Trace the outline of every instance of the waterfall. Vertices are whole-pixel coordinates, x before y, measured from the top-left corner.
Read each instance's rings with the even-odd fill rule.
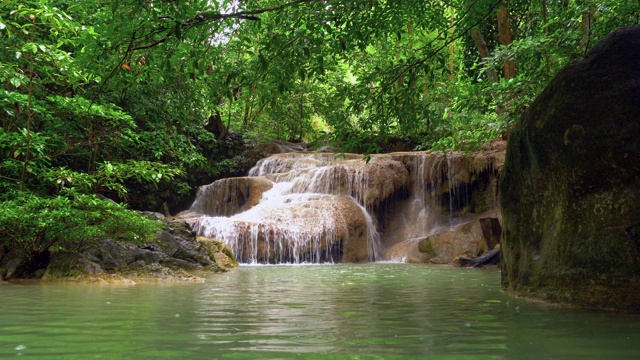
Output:
[[[258,162],[246,178],[223,179],[200,188],[196,198],[189,211],[189,221],[198,235],[221,239],[231,246],[239,261],[246,263],[314,263],[347,261],[373,261],[381,259],[382,253],[379,235],[374,218],[365,207],[369,182],[366,164],[360,156],[349,155],[342,159],[336,159],[333,154],[291,153],[271,156]]]
[[[425,238],[441,231],[450,231],[460,223],[459,215],[473,207],[466,204],[472,197],[467,193],[469,185],[478,178],[474,165],[479,171],[495,169],[494,159],[481,158],[477,165],[460,153],[411,152],[373,155],[368,163],[363,160],[362,155],[352,154],[308,153],[302,152],[277,154],[260,160],[245,177],[220,180],[200,188],[196,198],[185,217],[199,236],[218,238],[229,244],[241,263],[312,263],[359,262],[385,260],[404,261],[409,248]]]

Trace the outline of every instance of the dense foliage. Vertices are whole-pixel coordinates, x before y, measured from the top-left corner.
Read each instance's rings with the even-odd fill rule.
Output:
[[[473,149],[507,129],[561,67],[584,52],[614,28],[639,23],[640,2],[617,0],[502,1],[498,0],[410,1],[350,0],[205,0],[183,1],[7,0],[0,2],[0,207],[1,243],[30,245],[33,250],[65,240],[79,241],[99,235],[143,237],[154,227],[122,206],[105,200],[104,196],[134,207],[158,210],[179,204],[194,186],[240,170],[250,163],[248,147],[273,140],[307,141],[320,145],[329,141],[344,151],[377,152],[390,137],[422,149]],[[137,226],[111,226],[128,215],[141,225]]]

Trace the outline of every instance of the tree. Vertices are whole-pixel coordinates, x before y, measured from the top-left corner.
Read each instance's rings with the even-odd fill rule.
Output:
[[[104,196],[137,208],[160,210],[183,201],[196,186],[227,174],[237,174],[247,162],[246,145],[276,139],[318,141],[330,140],[343,151],[382,152],[385,140],[395,136],[422,149],[474,149],[509,126],[540,92],[555,72],[616,27],[639,23],[640,3],[619,0],[543,2],[487,0],[442,1],[314,0],[177,1],[9,0],[0,3],[0,106],[0,193],[6,205],[27,210],[26,204],[69,203],[69,209],[81,209],[84,200]],[[16,214],[3,213],[7,220]]]

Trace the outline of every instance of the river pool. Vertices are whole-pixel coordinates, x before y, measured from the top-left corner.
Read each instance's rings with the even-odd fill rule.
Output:
[[[405,264],[375,263],[361,264],[278,266],[242,266],[228,273],[208,275],[205,283],[143,283],[129,286],[88,284],[0,284],[0,358],[11,357],[42,359],[406,359],[417,358],[440,359],[640,359],[640,317],[636,316],[535,303],[508,296],[500,291],[499,271]]]

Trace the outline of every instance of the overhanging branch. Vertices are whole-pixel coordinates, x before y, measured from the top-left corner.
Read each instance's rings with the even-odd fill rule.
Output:
[[[281,5],[268,8],[240,11],[232,13],[223,13],[203,12],[196,15],[192,18],[187,20],[182,23],[177,23],[179,27],[191,28],[200,25],[205,25],[228,19],[242,19],[256,21],[261,20],[256,15],[272,12],[280,11],[286,8],[305,3],[323,3],[328,1],[326,0],[296,0],[294,1],[287,2]],[[149,49],[167,41],[172,35],[175,35],[175,28],[171,28],[163,37],[148,44],[134,47],[131,49],[132,51]],[[168,16],[162,16],[158,19],[173,19]]]

